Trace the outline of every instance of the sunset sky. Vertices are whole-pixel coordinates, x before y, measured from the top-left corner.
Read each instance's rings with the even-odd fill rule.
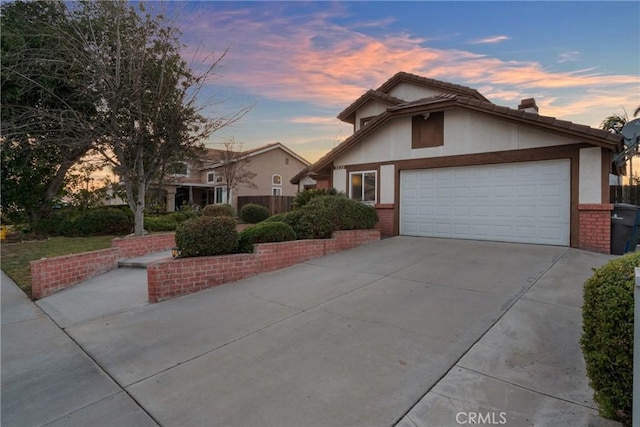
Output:
[[[217,133],[206,143],[214,148],[232,136],[247,149],[278,141],[313,162],[352,133],[351,126],[340,122],[335,116],[369,88],[376,88],[399,70],[472,87],[497,104],[515,108],[522,98],[535,97],[541,113],[595,127],[608,115],[625,111],[631,116],[640,102],[640,2],[463,2],[224,2],[206,1],[157,3],[183,32],[184,58],[196,67],[219,56],[228,47],[228,52],[217,72],[218,77],[207,86],[201,99],[215,102],[208,108],[211,116],[229,114],[245,106],[254,105],[253,109],[238,123]]]

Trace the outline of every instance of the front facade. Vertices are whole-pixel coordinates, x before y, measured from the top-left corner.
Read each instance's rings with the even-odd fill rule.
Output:
[[[517,109],[496,106],[474,89],[404,73],[398,73],[376,90],[368,91],[340,114],[337,118],[354,125],[354,134],[311,166],[307,173],[355,199],[376,207],[380,218],[379,226],[384,234],[453,238],[561,245],[608,252],[610,212],[608,187],[613,155],[620,150],[620,137],[600,130],[540,115],[533,99],[524,100]]]
[[[295,196],[298,190],[298,186],[290,183],[290,179],[310,164],[307,161],[281,143],[273,143],[251,150],[245,151],[234,157],[236,161],[242,163],[242,167],[255,175],[247,182],[240,183],[232,189],[227,198],[227,188],[224,168],[220,161],[222,150],[209,149],[204,158],[195,160],[184,164],[184,170],[171,176],[164,188],[167,193],[167,211],[179,210],[184,205],[195,205],[203,207],[209,204],[229,203],[237,209],[237,197],[242,196]]]

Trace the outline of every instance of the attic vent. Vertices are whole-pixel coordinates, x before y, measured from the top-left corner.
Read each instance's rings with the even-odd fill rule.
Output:
[[[520,105],[518,105],[518,110],[523,110],[527,112],[535,113],[537,114],[539,110],[534,98],[528,98],[526,99],[522,99]]]

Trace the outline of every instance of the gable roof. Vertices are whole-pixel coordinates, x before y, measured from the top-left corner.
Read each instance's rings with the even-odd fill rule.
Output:
[[[310,171],[318,172],[331,164],[334,160],[374,132],[381,126],[388,121],[398,117],[404,117],[436,111],[442,111],[452,109],[463,109],[482,113],[518,124],[533,127],[571,138],[578,139],[591,144],[607,148],[615,152],[620,149],[622,140],[620,135],[563,120],[524,111],[496,105],[490,102],[468,97],[449,94],[442,94],[436,96],[403,103],[389,108],[330,151],[310,167]]]
[[[437,90],[446,93],[465,96],[483,101],[490,102],[488,99],[475,89],[465,86],[428,78],[405,72],[398,72],[378,88],[377,91],[386,93],[401,82],[411,83]]]
[[[423,77],[405,72],[399,72],[384,83],[376,90],[370,89],[339,114],[337,118],[346,123],[354,124],[356,111],[368,102],[372,100],[377,100],[390,105],[397,105],[407,102],[387,93],[400,83],[405,82],[456,95],[461,95],[487,102],[490,101],[475,89],[469,87],[433,79]]]
[[[310,162],[299,155],[281,143],[280,142],[276,142],[241,152],[239,156],[236,160],[241,160],[256,156],[276,149],[280,149],[291,156],[298,160],[306,166],[310,166]],[[223,154],[226,150],[212,149],[207,149],[208,153],[207,159],[213,162],[206,165],[201,169],[211,169],[219,166],[219,162],[217,160],[221,154]]]
[[[403,103],[406,101],[377,90],[370,89],[339,114],[337,118],[344,122],[354,124],[356,111],[369,101],[373,100],[377,100],[390,105],[398,105]]]

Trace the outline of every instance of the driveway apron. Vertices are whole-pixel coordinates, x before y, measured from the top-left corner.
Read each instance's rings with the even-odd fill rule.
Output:
[[[61,319],[67,333],[159,423],[166,426],[188,425],[265,426],[391,425],[401,420],[502,316],[509,308],[571,250],[563,247],[404,237],[396,237],[162,303],[135,305],[124,311],[105,311],[98,316],[61,313],[62,304],[42,300],[40,306]],[[460,366],[475,365],[473,354],[467,354]],[[549,291],[544,298],[564,298]]]

